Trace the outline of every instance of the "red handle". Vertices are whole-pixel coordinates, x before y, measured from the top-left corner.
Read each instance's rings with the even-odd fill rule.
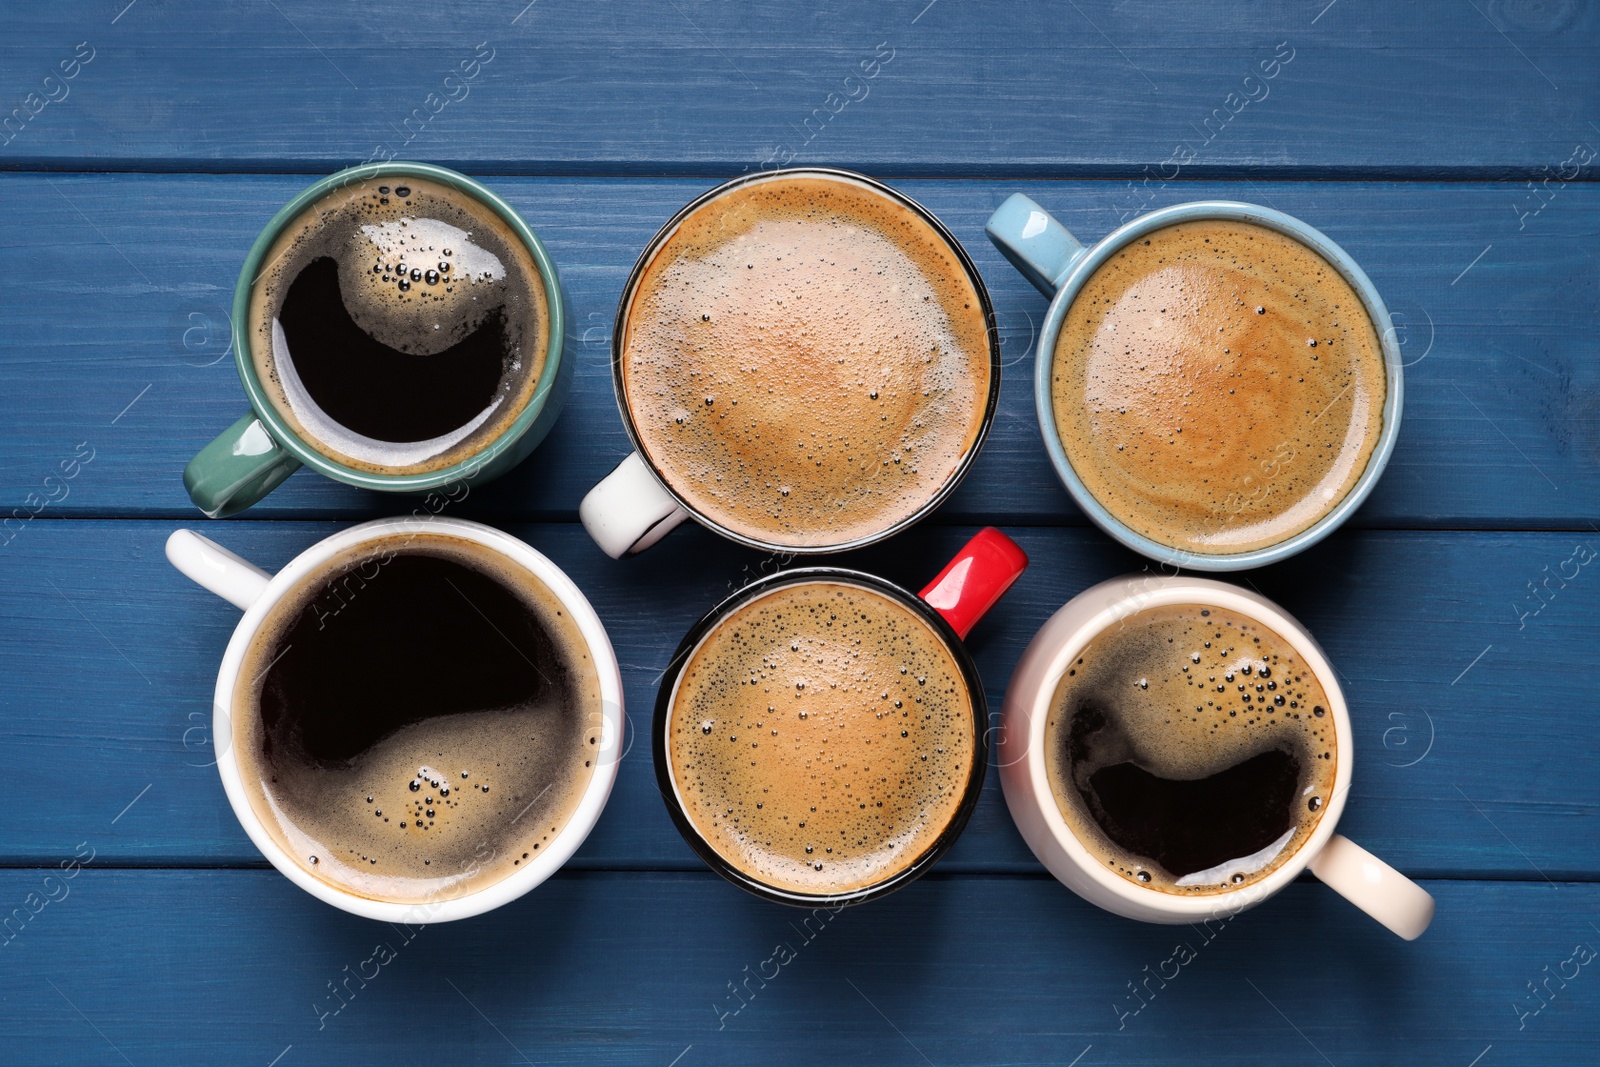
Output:
[[[962,639],[1022,574],[1028,563],[1028,557],[1018,545],[996,528],[986,527],[978,532],[920,594],[921,598],[938,611]]]

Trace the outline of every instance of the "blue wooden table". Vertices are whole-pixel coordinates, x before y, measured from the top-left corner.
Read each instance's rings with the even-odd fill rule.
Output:
[[[385,5],[97,0],[8,10],[0,36],[0,1058],[5,1063],[624,1063],[1127,1064],[1600,1062],[1600,668],[1600,306],[1600,10],[1561,0],[1385,5],[1363,0],[1228,4],[731,3],[417,2]],[[991,288],[1005,343],[1005,381],[995,429],[962,489],[917,529],[844,560],[914,587],[979,524],[1001,524],[1030,552],[1034,567],[971,638],[992,708],[1033,630],[1085,585],[1144,565],[1087,523],[1050,472],[1030,402],[1034,334],[1045,303],[983,239],[982,221],[1011,191],[1026,191],[1085,239],[1166,203],[1217,197],[1266,203],[1317,225],[1361,261],[1388,302],[1407,365],[1407,408],[1398,448],[1378,490],[1345,530],[1288,563],[1233,577],[1284,603],[1326,646],[1350,694],[1358,757],[1343,830],[1424,883],[1440,905],[1431,931],[1406,945],[1310,879],[1214,931],[1144,926],[1096,911],[1045,875],[1012,828],[994,774],[963,838],[935,872],[897,895],[811,928],[710,874],[671,828],[642,746],[629,755],[600,825],[564,872],[513,905],[472,921],[400,931],[320,905],[267,866],[236,824],[210,763],[210,687],[236,612],[175,574],[161,554],[169,531],[190,524],[270,569],[343,525],[410,507],[302,471],[245,518],[208,524],[190,508],[179,478],[187,458],[244,411],[225,312],[246,247],[278,207],[319,174],[390,156],[439,162],[484,179],[529,220],[559,262],[581,337],[575,391],[555,432],[530,460],[459,509],[522,537],[566,568],[597,606],[622,660],[633,737],[646,732],[656,676],[689,623],[762,561],[693,527],[632,562],[606,560],[575,523],[581,494],[628,450],[608,376],[609,329],[622,281],[642,246],[674,209],[725,177],[781,162],[841,165],[893,181],[934,210],[964,242]],[[1182,941],[1195,955],[1173,978],[1150,982]]]

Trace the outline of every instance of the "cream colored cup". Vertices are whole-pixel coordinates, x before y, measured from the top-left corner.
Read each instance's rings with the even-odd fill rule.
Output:
[[[1223,582],[1198,578],[1142,575],[1110,580],[1080,593],[1052,616],[1033,638],[1014,671],[1004,699],[997,752],[1004,795],[1016,825],[1038,859],[1056,878],[1084,899],[1113,913],[1143,921],[1172,924],[1199,922],[1244,911],[1281,890],[1306,869],[1400,937],[1413,941],[1429,926],[1435,902],[1425,890],[1352,841],[1334,832],[1351,783],[1354,744],[1347,704],[1336,675],[1321,648],[1302,625],[1265,597]],[[1264,878],[1239,888],[1204,895],[1181,896],[1142,886],[1118,876],[1074,834],[1062,816],[1048,779],[1044,743],[1046,722],[1061,676],[1094,637],[1148,608],[1195,603],[1242,615],[1264,625],[1288,641],[1323,686],[1330,703],[1336,742],[1334,790],[1321,819],[1301,847]]]

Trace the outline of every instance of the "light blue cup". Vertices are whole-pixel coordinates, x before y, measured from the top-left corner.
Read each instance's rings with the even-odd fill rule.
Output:
[[[1399,344],[1386,307],[1367,275],[1343,249],[1307,223],[1272,209],[1239,202],[1205,201],[1174,205],[1134,219],[1091,246],[1085,246],[1031,198],[1015,193],[989,218],[985,231],[1003,255],[1051,301],[1038,337],[1035,380],[1035,403],[1042,436],[1055,470],[1079,507],[1104,531],[1125,546],[1161,563],[1203,571],[1222,572],[1248,569],[1280,561],[1320,541],[1343,523],[1365,500],[1386,466],[1399,432],[1403,398],[1403,374]],[[1381,341],[1386,370],[1387,389],[1380,437],[1366,468],[1349,493],[1312,526],[1270,546],[1232,554],[1204,554],[1154,541],[1135,531],[1107,511],[1089,492],[1072,466],[1055,431],[1051,382],[1052,353],[1068,310],[1089,277],[1123,246],[1156,230],[1178,223],[1205,219],[1248,222],[1280,232],[1319,253],[1358,293]]]

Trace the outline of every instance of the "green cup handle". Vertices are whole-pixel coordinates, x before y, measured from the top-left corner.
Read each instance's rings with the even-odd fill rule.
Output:
[[[210,518],[230,517],[250,507],[266,496],[301,466],[300,462],[280,445],[252,413],[238,421],[202,449],[188,464],[184,473],[184,484],[194,504]]]

